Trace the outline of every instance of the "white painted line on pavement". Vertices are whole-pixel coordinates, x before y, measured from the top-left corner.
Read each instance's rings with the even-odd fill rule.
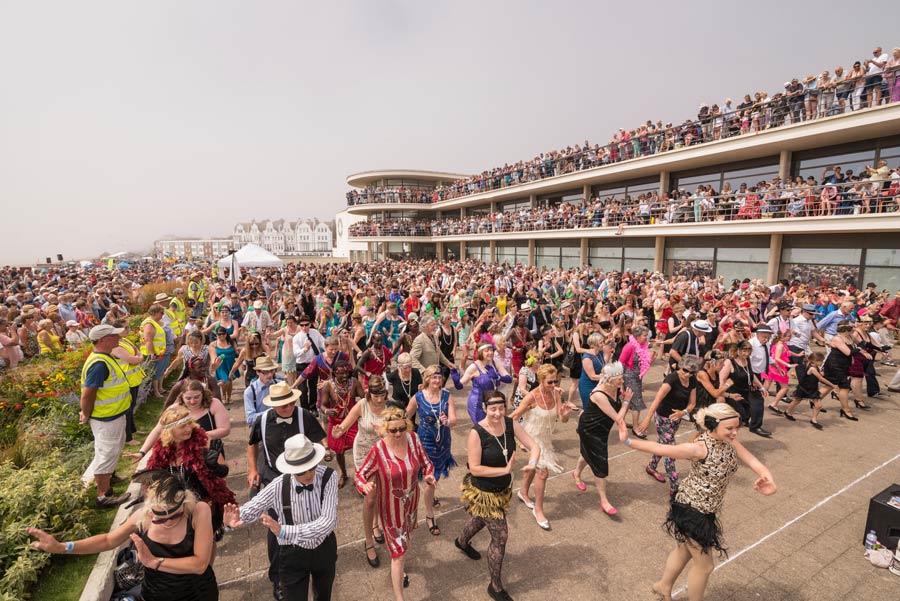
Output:
[[[772,537],[783,531],[798,521],[826,504],[838,496],[846,492],[851,488],[896,460],[900,457],[900,452],[898,454],[879,465],[845,486],[841,489],[820,501],[810,508],[799,515],[793,518],[780,527],[759,539],[755,542],[714,567],[714,572],[727,565],[741,556],[757,547]],[[673,597],[687,590],[687,586],[683,586],[672,593]]]

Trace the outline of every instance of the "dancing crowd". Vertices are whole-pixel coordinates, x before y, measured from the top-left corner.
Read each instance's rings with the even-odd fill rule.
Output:
[[[437,188],[430,192],[382,187],[349,192],[347,196],[348,204],[409,202],[414,203],[437,202],[525,183],[703,143],[752,133],[900,101],[900,48],[896,47],[887,53],[879,46],[874,48],[868,58],[853,61],[851,68],[835,67],[833,75],[829,70],[784,82],[782,89],[770,95],[766,90],[747,95],[737,104],[730,97],[719,103],[701,103],[695,120],[688,119],[679,125],[650,120],[632,129],[619,128],[606,145],[584,143],[539,154],[532,159],[504,165]]]
[[[149,262],[122,274],[71,269],[40,274],[7,268],[2,271],[6,319],[27,303],[48,312],[50,295],[96,300],[89,309],[127,303],[144,283],[176,282],[175,297],[160,292],[140,329],[140,348],[120,354],[128,322],[103,316],[82,326],[94,347],[83,369],[81,409],[95,436],[94,477],[99,507],[127,501],[109,490],[115,466],[125,447],[126,417],[142,379],[179,372],[155,429],[128,456],[144,463],[134,478],[145,486],[143,507],[109,533],[66,543],[33,528],[34,547],[53,553],[93,554],[131,540],[143,569],[142,594],[145,601],[218,598],[214,563],[217,542],[245,524],[259,520],[267,530],[268,574],[275,599],[307,599],[310,585],[319,601],[330,599],[336,571],[338,491],[349,483],[360,493],[365,559],[373,569],[380,567],[379,544],[389,552],[393,595],[402,600],[412,577],[405,567],[422,507],[429,536],[444,535],[435,513],[444,498],[460,496],[468,518],[452,544],[470,560],[481,561],[477,533],[487,530],[488,596],[510,600],[501,575],[509,533],[506,517],[513,495],[531,511],[539,529],[553,529],[544,505],[549,475],[563,472],[555,442],[561,423],[577,421],[580,457],[569,484],[585,492],[584,468],[589,468],[602,513],[615,518],[615,488],[609,485],[608,436],[649,455],[647,476],[668,486],[670,507],[665,524],[676,543],[653,590],[666,598],[687,565],[690,598],[701,599],[714,564],[714,553],[726,549],[718,516],[729,480],[741,462],[756,474],[755,490],[768,496],[777,490],[773,475],[737,440],[740,427],[767,439],[766,418],[822,430],[840,420],[857,421],[883,396],[875,369],[878,361],[891,367],[900,297],[873,284],[815,288],[801,281],[765,282],[676,277],[650,272],[606,272],[590,268],[548,271],[533,267],[418,260],[347,264],[294,264],[282,270],[253,269],[233,285],[204,273]],[[240,506],[228,483],[223,441],[232,431],[227,409],[240,395],[247,424],[248,501]],[[469,416],[464,458],[452,456],[452,428]],[[655,362],[665,370],[662,384],[653,395],[645,393],[645,378]],[[442,485],[451,470],[466,465],[461,494]],[[685,421],[698,431],[688,442],[676,444],[676,433]],[[457,406],[450,388],[467,391],[465,407]],[[886,388],[900,393],[900,369]],[[243,394],[232,392],[233,380],[244,377]],[[676,470],[675,459],[690,461],[688,470]],[[523,475],[514,491],[513,473]]]

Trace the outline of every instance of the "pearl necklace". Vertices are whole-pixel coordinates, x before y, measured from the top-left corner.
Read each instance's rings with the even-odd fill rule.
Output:
[[[435,428],[436,432],[435,439],[435,443],[440,443],[442,436],[442,425],[440,421],[441,395],[440,391],[438,392],[437,411],[434,405],[427,397],[427,392],[423,389],[422,394],[423,399],[427,405],[429,411],[435,420]]]
[[[486,428],[484,428],[486,432],[492,436],[495,439],[503,454],[505,461],[509,462],[509,451],[507,445],[501,442],[501,436],[505,441],[506,429],[504,426],[504,429],[500,436],[495,435]]]

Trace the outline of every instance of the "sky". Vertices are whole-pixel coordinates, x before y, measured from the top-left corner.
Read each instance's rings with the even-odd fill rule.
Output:
[[[900,10],[884,2],[747,3],[709,2],[479,2],[459,1],[253,2],[229,0],[28,2],[0,0],[0,202],[6,217],[0,243],[0,264],[24,264],[62,253],[67,260],[126,250],[146,252],[160,236],[228,236],[236,222],[270,218],[331,217],[345,207],[346,175],[370,169],[403,168],[473,173],[584,141],[605,142],[620,127],[631,128],[648,119],[674,121],[694,117],[702,101],[710,104],[759,90],[777,91],[785,81],[869,57],[876,44],[888,50],[900,43],[896,25]]]

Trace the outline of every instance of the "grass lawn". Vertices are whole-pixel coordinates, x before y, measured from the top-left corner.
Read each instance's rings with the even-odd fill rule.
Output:
[[[77,601],[80,597],[83,589],[96,560],[96,555],[80,555],[72,556],[54,555],[49,567],[42,573],[31,597],[36,601]],[[153,429],[162,410],[163,398],[153,397],[136,410],[135,419],[137,430],[147,432]],[[111,508],[103,510],[96,510],[93,520],[89,525],[92,534],[99,534],[109,530],[118,508]],[[131,475],[134,471],[135,466],[129,458],[121,458],[117,468],[117,475]],[[130,481],[115,485],[114,490],[117,494],[128,488]]]

